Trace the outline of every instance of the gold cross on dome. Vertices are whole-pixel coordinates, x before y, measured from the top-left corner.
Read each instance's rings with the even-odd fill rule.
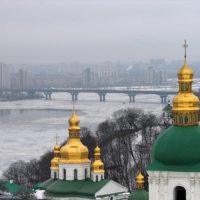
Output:
[[[185,62],[186,64],[187,52],[188,45],[186,40],[184,40],[184,45],[183,46],[185,50],[184,59],[185,57]]]

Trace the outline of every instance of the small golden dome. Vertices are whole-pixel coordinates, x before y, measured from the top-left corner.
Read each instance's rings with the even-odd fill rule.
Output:
[[[187,80],[188,82],[188,78],[190,81],[193,77],[193,70],[186,64],[184,64],[178,73],[178,76],[179,80]]]
[[[59,168],[60,154],[60,146],[56,144],[54,147],[54,157],[51,161],[51,170],[58,170]]]
[[[94,154],[99,154],[100,156],[101,150],[98,145],[97,145],[95,149],[94,150]]]
[[[138,189],[142,189],[144,186],[144,177],[141,173],[141,171],[136,178],[136,184]]]
[[[70,124],[69,131],[76,131],[80,130],[80,129],[79,125],[80,121],[79,117],[77,116],[75,112],[73,112],[71,116],[68,121],[69,121],[69,126]]]
[[[79,117],[77,116],[75,112],[73,112],[69,120],[69,126],[70,124],[69,131],[69,138],[66,144],[61,148],[60,153],[61,158],[60,159],[60,163],[89,163],[90,161],[88,158],[88,148],[82,144],[81,140],[80,139],[80,129],[79,125],[80,121]]]
[[[54,147],[54,153],[56,151],[60,151],[60,147],[57,143]]]
[[[101,150],[98,145],[97,145],[95,149],[94,150],[94,162],[92,164],[92,172],[95,173],[103,173],[105,172],[104,168],[104,164],[101,159],[100,157],[101,155]]]

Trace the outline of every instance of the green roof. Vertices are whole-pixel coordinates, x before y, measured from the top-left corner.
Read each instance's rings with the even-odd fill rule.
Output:
[[[26,190],[19,185],[14,183],[12,183],[9,181],[0,180],[0,190],[8,192],[12,194],[17,194],[24,191]]]
[[[152,163],[148,166],[147,170],[152,171],[169,171],[192,172],[200,172],[200,126],[173,126],[162,132],[154,144],[152,152]]]
[[[146,191],[142,189],[137,189],[139,190],[132,191],[134,192],[130,195],[128,200],[148,200],[149,198],[149,193]]]
[[[61,180],[48,179],[48,180],[41,184],[40,187],[41,189],[45,189],[46,190],[46,194],[50,196],[58,196],[62,197],[66,196],[81,197],[93,198],[95,197],[95,193],[98,191],[109,182],[111,181],[106,179],[105,179],[98,182],[94,182],[90,179],[82,180],[75,180],[71,181]]]

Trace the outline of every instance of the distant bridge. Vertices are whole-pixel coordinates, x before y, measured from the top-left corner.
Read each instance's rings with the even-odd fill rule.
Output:
[[[42,88],[40,89],[10,89],[0,90],[0,95],[6,92],[18,94],[18,93],[25,92],[31,97],[32,96],[37,92],[43,93],[46,99],[47,100],[51,100],[51,97],[53,93],[67,93],[71,94],[72,100],[73,101],[77,101],[79,93],[94,93],[98,94],[100,102],[105,102],[106,100],[106,95],[110,93],[117,94],[125,94],[129,97],[129,101],[131,102],[135,102],[135,96],[139,94],[143,94],[145,95],[152,94],[160,96],[161,102],[162,103],[166,103],[167,101],[167,96],[172,95],[176,95],[178,91],[173,90],[153,89],[138,89],[140,88],[132,89],[127,89],[121,88],[123,89],[103,88],[84,89],[82,88]],[[200,92],[199,92],[195,94],[200,97]]]

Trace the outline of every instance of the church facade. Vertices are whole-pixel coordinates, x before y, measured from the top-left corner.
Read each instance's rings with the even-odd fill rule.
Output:
[[[127,193],[127,188],[112,180],[105,179],[105,175],[104,164],[101,159],[101,150],[98,145],[94,150],[94,161],[88,160],[88,148],[81,143],[80,136],[80,129],[79,125],[80,121],[78,116],[73,112],[69,120],[69,137],[67,143],[61,147],[56,144],[54,147],[54,157],[51,161],[51,177],[40,185],[40,190],[38,191],[40,198],[45,199],[65,200],[70,199],[76,200],[81,199],[87,200],[92,199],[103,199],[107,200],[128,199],[129,193]]]
[[[173,116],[173,125],[162,133],[160,135],[157,139],[153,147],[152,154],[152,163],[148,166],[149,184],[149,200],[200,200],[200,137],[199,114],[199,99],[192,91],[193,71],[186,63],[186,53],[185,55],[185,62],[178,74],[178,78],[179,90],[178,95],[174,97],[173,102],[172,114]]]

